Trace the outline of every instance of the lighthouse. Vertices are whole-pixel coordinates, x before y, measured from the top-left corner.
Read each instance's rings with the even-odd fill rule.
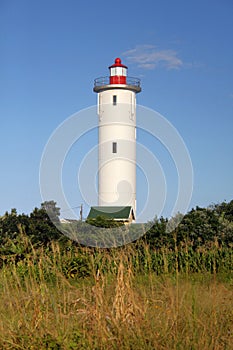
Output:
[[[141,92],[140,79],[127,76],[128,67],[122,63],[120,58],[116,58],[114,63],[109,68],[109,76],[95,79],[93,91],[97,93],[98,138],[98,207],[92,207],[89,215],[90,219],[96,217],[98,213],[119,220],[127,221],[126,217],[129,215],[128,220],[133,221],[136,215],[136,94]]]

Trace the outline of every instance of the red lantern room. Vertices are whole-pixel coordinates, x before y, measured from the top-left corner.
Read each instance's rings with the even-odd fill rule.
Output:
[[[94,82],[94,92],[100,93],[100,92],[111,89],[118,89],[129,90],[134,92],[137,93],[141,91],[140,83],[140,79],[132,77],[127,76],[127,71],[128,67],[122,64],[120,58],[116,58],[114,64],[110,66],[109,65],[110,75],[111,76],[107,76],[96,78]]]
[[[126,80],[127,72],[128,67],[122,64],[120,58],[116,58],[115,61],[115,63],[109,67],[110,73],[110,84],[127,84]]]

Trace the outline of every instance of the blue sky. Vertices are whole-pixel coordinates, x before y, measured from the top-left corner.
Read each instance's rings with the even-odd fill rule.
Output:
[[[43,150],[51,134],[69,116],[96,103],[96,96],[93,92],[93,80],[97,77],[108,74],[108,67],[118,55],[129,68],[129,75],[141,78],[143,91],[138,95],[138,103],[157,111],[169,120],[181,135],[189,151],[192,160],[194,173],[194,187],[190,207],[205,206],[233,198],[233,63],[233,47],[232,43],[233,29],[233,2],[229,0],[165,1],[167,0],[123,1],[111,2],[107,1],[49,0],[32,1],[0,0],[0,11],[1,53],[0,57],[1,77],[0,82],[1,154],[0,215],[12,208],[17,208],[18,212],[29,213],[42,202],[39,185],[39,168]],[[141,133],[140,140],[157,155],[167,174],[168,191],[174,201],[173,193],[176,180],[169,176],[169,170],[173,165],[167,167],[165,152],[147,136]],[[64,180],[71,206],[77,206],[84,201],[79,194],[73,196],[79,156],[76,163],[67,164]],[[72,150],[70,159],[75,159],[75,149],[94,147],[97,134],[93,131],[82,145],[76,145]],[[139,189],[139,199],[144,197]],[[139,174],[138,180],[144,181]]]

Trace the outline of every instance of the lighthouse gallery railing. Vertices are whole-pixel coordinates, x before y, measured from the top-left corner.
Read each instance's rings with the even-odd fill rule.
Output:
[[[99,87],[103,86],[108,85],[110,84],[109,80],[109,76],[104,76],[106,77],[100,77],[95,79],[94,82],[94,87]],[[126,84],[132,86],[134,86],[140,88],[140,84],[141,82],[139,78],[131,77],[127,76],[126,81],[127,81]]]

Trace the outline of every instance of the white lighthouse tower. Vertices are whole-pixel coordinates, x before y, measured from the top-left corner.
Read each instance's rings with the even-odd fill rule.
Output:
[[[95,207],[96,211],[103,209],[103,212],[111,212],[111,207],[114,213],[121,210],[126,207],[131,209],[135,219],[136,211],[136,93],[141,92],[140,80],[136,78],[127,77],[127,66],[123,65],[120,58],[116,58],[114,64],[109,67],[110,72],[110,76],[95,79],[94,90],[97,94],[98,98],[98,106],[97,111],[99,120],[98,129],[99,140],[98,149],[99,153],[98,166],[98,203],[99,207]],[[114,218],[120,219],[116,214]]]

